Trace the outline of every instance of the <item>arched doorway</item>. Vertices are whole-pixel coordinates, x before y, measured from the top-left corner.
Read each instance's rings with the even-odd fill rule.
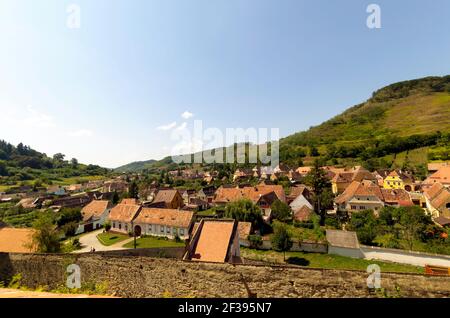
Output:
[[[137,237],[141,236],[142,229],[141,228],[139,225],[136,225],[134,229],[135,236]]]

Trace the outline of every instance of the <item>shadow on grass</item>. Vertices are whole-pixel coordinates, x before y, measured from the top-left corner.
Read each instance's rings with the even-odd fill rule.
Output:
[[[309,266],[310,262],[309,260],[303,258],[297,257],[289,257],[286,261],[286,263],[294,265],[303,266]]]

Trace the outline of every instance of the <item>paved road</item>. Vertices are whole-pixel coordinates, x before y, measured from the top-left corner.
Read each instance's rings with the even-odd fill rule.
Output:
[[[412,265],[417,266],[421,266],[430,265],[448,267],[450,268],[450,258],[445,256],[438,256],[426,255],[417,253],[417,254],[399,251],[373,251],[368,248],[363,248],[364,254],[366,259],[372,259],[392,262]]]
[[[0,288],[0,298],[114,298],[110,296],[83,295],[85,294],[59,294],[43,292],[28,291],[24,291],[13,289],[6,289]]]
[[[133,238],[128,239],[112,245],[110,246],[105,246],[100,243],[97,238],[97,235],[103,232],[103,229],[95,231],[94,231],[84,235],[79,238],[80,242],[82,246],[82,249],[73,252],[76,253],[87,253],[91,252],[91,248],[93,247],[96,251],[106,251],[121,250],[126,249],[121,246],[133,240]]]

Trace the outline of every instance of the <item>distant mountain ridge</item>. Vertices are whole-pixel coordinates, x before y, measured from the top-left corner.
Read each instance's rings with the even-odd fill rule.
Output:
[[[394,163],[396,155],[404,152],[408,153],[415,149],[424,149],[420,159],[415,164],[426,162],[427,156],[433,159],[446,159],[448,152],[447,136],[450,132],[450,75],[442,77],[429,77],[395,83],[375,91],[372,96],[365,102],[350,108],[327,121],[306,131],[296,133],[280,140],[280,160],[293,166],[308,163],[315,157],[321,158],[328,163],[335,164],[343,164],[364,163],[373,168]],[[169,156],[159,161],[150,160],[139,163],[134,163],[117,168],[116,171],[124,172],[141,171],[145,169],[162,169],[175,167],[170,158]]]

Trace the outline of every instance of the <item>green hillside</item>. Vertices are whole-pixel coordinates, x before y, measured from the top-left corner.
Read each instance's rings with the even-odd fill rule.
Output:
[[[108,174],[110,170],[94,165],[85,165],[80,163],[74,157],[70,160],[65,160],[65,156],[60,153],[56,154],[51,158],[21,143],[16,146],[0,139],[0,192],[5,191],[12,187],[22,185],[32,185],[38,187],[51,184],[61,184],[80,183],[78,182],[98,179]]]
[[[350,108],[341,114],[317,126],[311,128],[307,131],[297,133],[280,140],[280,160],[293,166],[311,163],[314,159],[319,158],[325,164],[362,164],[371,169],[397,167],[408,167],[421,170],[428,160],[450,160],[450,76],[444,77],[430,77],[396,83],[383,88],[373,93],[372,97],[365,102]],[[143,164],[136,163],[119,168],[118,171],[138,171],[144,169],[166,169],[176,167],[168,157],[160,161]]]

